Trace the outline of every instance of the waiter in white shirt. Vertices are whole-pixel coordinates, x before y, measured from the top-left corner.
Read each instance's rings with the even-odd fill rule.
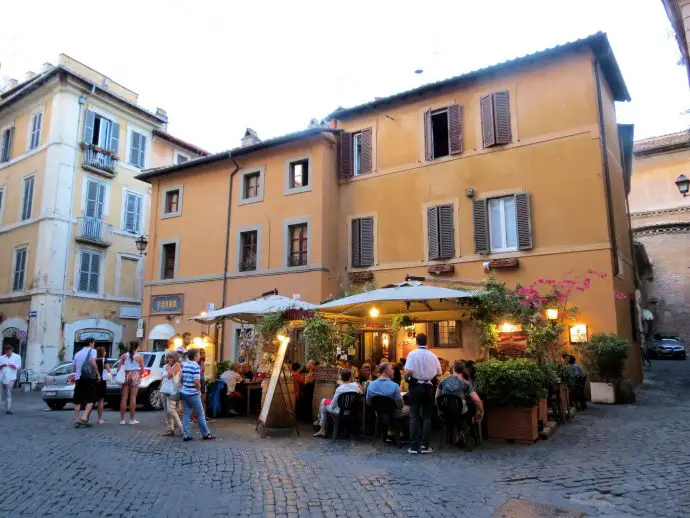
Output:
[[[0,358],[0,401],[5,401],[5,414],[12,415],[11,406],[12,400],[11,393],[17,378],[18,371],[21,367],[21,357],[12,351],[12,347],[9,343],[4,345],[4,353]]]
[[[424,333],[416,335],[417,349],[409,353],[405,366],[405,375],[409,385],[410,415],[410,431],[411,443],[407,453],[432,453],[433,451],[429,444],[431,432],[433,407],[434,403],[434,391],[432,383],[433,378],[442,374],[440,363],[436,355],[427,349],[427,337]]]

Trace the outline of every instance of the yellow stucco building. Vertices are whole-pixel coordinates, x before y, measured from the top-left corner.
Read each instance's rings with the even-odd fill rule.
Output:
[[[187,319],[205,310],[252,298],[270,290],[314,302],[338,295],[354,283],[372,280],[379,286],[413,276],[436,276],[443,281],[483,281],[490,274],[512,285],[550,277],[558,279],[592,269],[608,275],[572,298],[589,333],[614,332],[632,340],[631,303],[615,293],[633,294],[635,289],[626,195],[630,177],[631,143],[631,131],[619,132],[614,103],[630,98],[605,35],[599,35],[330,114],[328,127],[317,127],[263,142],[249,129],[238,148],[176,166],[149,170],[137,178],[151,183],[153,204],[145,278],[144,316],[148,330],[164,324],[195,334],[208,329]],[[476,332],[449,321],[427,330],[444,359],[471,358],[477,355]],[[222,354],[226,359],[237,354],[237,326],[227,325]],[[376,355],[380,335],[362,337],[362,356]],[[172,207],[171,195],[183,201]]]
[[[205,153],[166,134],[167,116],[161,108],[152,113],[139,106],[137,94],[85,65],[63,54],[57,66],[45,64],[41,73],[29,73],[23,82],[11,81],[0,93],[0,334],[22,354],[26,367],[36,376],[52,368],[61,356],[67,359],[91,336],[106,347],[108,354],[118,354],[117,343],[135,340],[143,290],[143,262],[134,242],[149,227],[150,186],[134,178],[142,169],[189,160]]]

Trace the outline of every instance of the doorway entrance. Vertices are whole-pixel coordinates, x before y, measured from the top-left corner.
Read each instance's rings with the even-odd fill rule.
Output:
[[[374,364],[378,364],[381,359],[386,358],[392,362],[397,361],[395,347],[391,345],[391,339],[388,332],[380,331],[364,331],[358,335],[358,339],[355,345],[357,349],[357,357],[363,362],[370,359]]]
[[[100,329],[82,329],[75,333],[73,354],[75,354],[84,347],[86,347],[91,339],[95,339],[95,347],[105,347],[106,357],[110,358],[113,357],[114,334],[108,330]]]

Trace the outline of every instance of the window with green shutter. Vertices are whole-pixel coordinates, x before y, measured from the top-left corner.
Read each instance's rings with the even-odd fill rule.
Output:
[[[130,233],[137,234],[141,233],[141,223],[143,199],[142,195],[127,191],[125,199],[124,226],[124,230]]]
[[[136,131],[131,130],[130,145],[129,164],[139,168],[144,168],[146,163],[145,157],[146,157],[147,140],[146,136]]]
[[[351,261],[353,268],[371,267],[374,263],[374,222],[373,217],[366,217],[364,218],[356,218],[352,220],[351,227],[351,250],[352,254]]]
[[[3,130],[0,134],[0,163],[8,162],[12,156],[12,148],[14,132],[14,126],[9,126]]]
[[[456,256],[455,255],[454,209],[452,204],[446,204],[427,208],[428,252],[429,260],[450,259]]]
[[[25,288],[25,275],[27,263],[27,255],[28,251],[26,247],[20,247],[15,249],[14,263],[12,285],[12,291],[23,291]]]
[[[100,290],[100,274],[102,258],[101,254],[95,251],[82,249],[80,253],[80,266],[77,291],[84,293],[98,294]]]

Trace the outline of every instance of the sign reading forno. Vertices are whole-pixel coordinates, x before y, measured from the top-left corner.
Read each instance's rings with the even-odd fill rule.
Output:
[[[175,294],[173,295],[153,295],[151,301],[151,314],[183,314],[183,304],[184,296],[181,294]]]

